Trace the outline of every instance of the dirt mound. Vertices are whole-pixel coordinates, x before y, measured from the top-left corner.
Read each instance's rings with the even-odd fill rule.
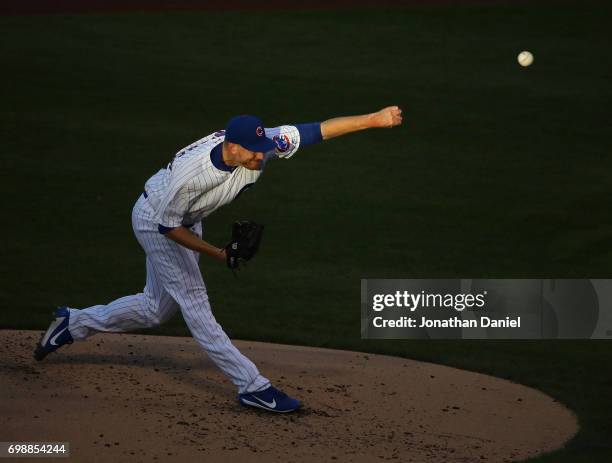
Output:
[[[304,410],[291,415],[275,415],[239,406],[234,387],[200,350],[191,338],[104,334],[67,347],[39,363],[32,359],[33,346],[41,333],[29,331],[0,331],[1,441],[69,441],[72,461],[171,461],[194,462],[247,461],[318,462],[324,460],[373,462],[383,459],[420,462],[512,461],[522,459],[560,447],[577,432],[577,422],[572,413],[549,397],[533,389],[488,376],[405,359],[352,352],[250,342],[236,343],[280,389],[304,401]]]

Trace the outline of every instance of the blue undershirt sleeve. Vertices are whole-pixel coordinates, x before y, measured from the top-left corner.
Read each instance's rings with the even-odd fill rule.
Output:
[[[316,122],[314,123],[297,124],[294,126],[298,129],[300,136],[300,146],[306,146],[318,143],[323,141],[321,130],[321,123]]]
[[[158,228],[159,233],[164,235],[175,228],[176,227],[166,227],[160,224],[159,223]]]

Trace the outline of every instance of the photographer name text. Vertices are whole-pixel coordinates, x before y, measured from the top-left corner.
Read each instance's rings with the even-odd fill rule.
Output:
[[[425,317],[417,318],[404,316],[397,319],[386,319],[382,317],[374,317],[371,322],[375,328],[454,328],[458,327],[463,328],[521,328],[521,316],[515,318],[507,317],[500,319],[482,316],[478,319],[463,319],[456,317],[445,319],[429,319]]]

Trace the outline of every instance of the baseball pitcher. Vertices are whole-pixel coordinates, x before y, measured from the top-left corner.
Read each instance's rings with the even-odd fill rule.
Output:
[[[302,403],[273,387],[268,379],[261,374],[256,366],[235,347],[213,315],[205,284],[198,266],[199,256],[204,254],[220,261],[233,270],[256,254],[263,231],[263,226],[248,221],[236,222],[233,227],[231,241],[223,247],[217,247],[202,239],[202,220],[224,205],[229,203],[257,181],[267,160],[273,157],[289,160],[300,148],[349,133],[372,128],[391,128],[402,123],[402,110],[395,105],[370,114],[335,118],[322,122],[265,128],[259,117],[244,115],[232,118],[224,130],[217,131],[180,150],[169,164],[160,170],[147,181],[132,211],[132,225],[136,237],[146,254],[146,282],[143,292],[121,298],[104,305],[98,305],[79,310],[62,306],[55,313],[55,318],[36,346],[34,356],[39,361],[63,345],[82,340],[99,332],[123,332],[160,325],[180,310],[195,340],[237,387],[239,401],[244,405],[281,413],[292,412],[300,407]]]

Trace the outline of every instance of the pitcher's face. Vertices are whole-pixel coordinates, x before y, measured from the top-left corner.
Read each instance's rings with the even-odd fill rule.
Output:
[[[237,144],[238,150],[236,162],[241,166],[251,170],[261,170],[262,165],[264,158],[264,153],[251,151]]]

